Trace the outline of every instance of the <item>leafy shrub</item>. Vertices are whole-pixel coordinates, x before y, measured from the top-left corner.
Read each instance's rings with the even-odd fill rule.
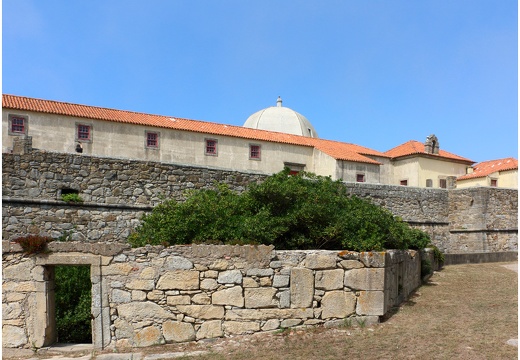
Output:
[[[27,254],[32,254],[44,252],[46,251],[46,247],[48,242],[52,241],[52,238],[44,236],[38,235],[26,235],[28,236],[19,237],[13,240],[13,242],[20,244],[23,250]]]
[[[172,200],[168,200],[154,208],[152,212],[144,216],[141,224],[129,238],[129,242],[134,246],[143,246],[147,244],[184,244],[201,242],[208,243],[271,244],[280,249],[345,249],[359,251],[394,249],[417,249],[426,247],[430,242],[428,235],[420,230],[410,228],[405,222],[393,216],[390,212],[363,199],[348,195],[346,187],[339,181],[334,181],[329,177],[322,177],[306,172],[291,177],[287,169],[269,177],[261,184],[251,184],[248,190],[239,195],[233,192],[224,185],[219,185],[214,189],[188,192],[186,201],[182,203]]]
[[[426,259],[423,259],[421,262],[421,277],[423,278],[428,275],[432,274],[433,270],[432,271],[432,266],[430,261]]]
[[[90,270],[88,266],[55,266],[56,324],[58,341],[62,343],[92,343],[91,322],[91,289]]]
[[[83,200],[78,193],[69,193],[67,194],[62,194],[61,196],[61,200],[67,202],[83,202]]]
[[[429,248],[430,246],[433,250],[434,259],[438,262],[439,266],[441,266],[444,264],[445,260],[445,255],[434,245],[430,245]]]

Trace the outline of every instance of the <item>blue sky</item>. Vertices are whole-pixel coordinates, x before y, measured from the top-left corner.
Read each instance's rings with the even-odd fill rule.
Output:
[[[384,152],[409,140],[424,141],[429,134],[437,135],[441,148],[477,162],[518,155],[518,13],[516,0],[357,1],[345,0],[330,1],[156,0],[152,1],[112,0],[67,1],[2,0],[2,89],[3,93],[229,124],[241,126],[250,114],[269,106],[275,106],[277,97],[281,95],[284,105],[306,116],[322,138],[358,144]]]

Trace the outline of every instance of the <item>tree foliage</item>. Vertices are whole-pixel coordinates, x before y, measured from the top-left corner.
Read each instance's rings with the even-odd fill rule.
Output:
[[[56,324],[58,340],[61,343],[92,343],[91,326],[91,289],[90,270],[88,266],[55,266]]]
[[[186,202],[179,202],[168,200],[154,208],[152,212],[144,216],[141,224],[128,239],[133,246],[143,246],[147,244],[164,245],[201,243],[273,244],[277,249],[341,249],[359,251],[392,249],[424,248],[430,243],[427,233],[409,227],[405,222],[393,216],[390,212],[363,199],[349,195],[345,186],[339,181],[334,181],[329,177],[323,177],[307,173],[290,176],[287,169],[269,177],[261,184],[251,184],[246,192],[236,194],[223,184],[217,185],[215,189],[188,192]]]

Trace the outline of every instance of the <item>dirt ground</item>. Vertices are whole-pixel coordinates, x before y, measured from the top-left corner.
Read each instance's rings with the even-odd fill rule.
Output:
[[[472,359],[518,359],[518,347],[507,344],[510,340],[518,338],[518,283],[517,264],[489,263],[485,264],[451,265],[434,274],[426,284],[419,288],[411,298],[400,307],[393,310],[386,320],[377,325],[364,327],[316,328],[299,328],[265,334],[261,334],[148,348],[132,349],[133,355],[140,355],[143,360],[175,358],[180,359],[214,360],[289,359]],[[3,359],[24,358],[54,358],[64,354],[51,349],[29,356],[4,352]],[[95,352],[85,352],[66,353],[66,357],[81,357],[85,359],[94,356],[109,358],[109,351]],[[128,360],[132,356],[129,351]]]

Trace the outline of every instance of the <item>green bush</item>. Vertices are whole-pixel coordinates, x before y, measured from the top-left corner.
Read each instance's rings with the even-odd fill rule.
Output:
[[[91,316],[91,289],[90,270],[88,266],[55,266],[56,321],[56,325],[58,340],[61,343],[92,343]]]
[[[239,195],[233,192],[224,185],[217,185],[215,189],[188,192],[186,202],[179,202],[168,200],[154,208],[152,212],[144,216],[141,224],[129,238],[129,242],[135,247],[150,244],[228,243],[249,244],[272,244],[278,249],[341,249],[359,251],[394,249],[417,249],[426,247],[430,241],[428,235],[422,231],[410,228],[405,222],[393,216],[390,212],[363,199],[348,195],[346,187],[339,181],[334,181],[329,177],[322,177],[306,172],[290,177],[288,169],[269,177],[261,184],[251,184],[248,190]]]
[[[69,202],[83,202],[83,200],[78,193],[69,193],[67,194],[62,194],[61,197],[62,201]]]

